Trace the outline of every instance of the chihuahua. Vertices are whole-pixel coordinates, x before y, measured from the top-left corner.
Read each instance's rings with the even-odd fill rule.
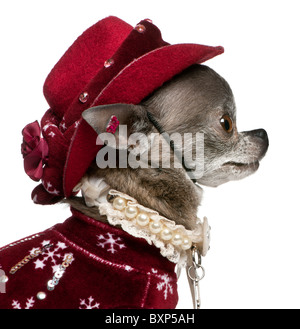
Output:
[[[228,181],[241,179],[254,173],[257,169],[268,148],[268,135],[263,129],[238,133],[236,125],[236,110],[233,94],[227,82],[209,67],[197,64],[190,67],[167,82],[137,105],[127,104],[115,104],[92,107],[83,112],[82,117],[98,134],[97,142],[102,146],[95,160],[75,189],[82,191],[82,196],[68,198],[65,202],[72,206],[72,217],[44,231],[1,248],[1,269],[7,270],[8,275],[1,273],[0,284],[7,284],[5,298],[0,298],[0,308],[34,308],[174,308],[177,304],[177,278],[174,270],[176,264],[182,267],[181,255],[187,256],[185,265],[189,276],[194,306],[199,307],[199,299],[192,282],[195,268],[191,267],[194,247],[200,252],[192,243],[201,243],[207,252],[208,246],[207,221],[199,222],[197,213],[202,197],[202,185],[215,187]],[[120,206],[130,220],[122,217]],[[145,221],[150,232],[143,230]],[[107,126],[112,130],[106,136]],[[193,239],[197,233],[202,239]],[[172,239],[171,243],[161,243]],[[198,277],[193,280],[198,284]]]
[[[264,157],[268,148],[268,135],[264,129],[259,129],[243,132],[238,132],[236,124],[236,107],[232,91],[228,83],[218,74],[208,66],[196,64],[190,67],[169,81],[149,96],[138,105],[118,104],[101,106],[84,111],[83,118],[99,133],[103,132],[108,120],[112,115],[117,114],[122,124],[126,125],[128,129],[127,134],[141,133],[149,138],[152,150],[158,149],[162,138],[152,138],[154,133],[164,133],[195,134],[201,132],[203,136],[203,154],[201,175],[192,179],[185,166],[170,166],[166,169],[161,166],[151,166],[140,168],[99,168],[95,162],[89,169],[86,175],[105,179],[110,188],[115,189],[131,196],[144,206],[156,210],[162,215],[173,220],[189,229],[194,229],[196,225],[197,210],[202,198],[202,185],[206,186],[215,187],[232,180],[239,180],[253,174],[258,169],[260,160]],[[98,208],[88,207],[82,197],[71,197],[66,201],[80,211],[96,219],[105,220],[103,216],[99,216]],[[181,148],[189,148],[194,157],[199,146],[191,137]],[[129,147],[138,148],[141,155],[150,149],[144,147],[141,142]],[[178,160],[177,152],[183,153],[182,149],[171,147],[171,155]],[[152,160],[161,163],[165,155],[161,151],[158,158]],[[119,157],[122,150],[118,147]]]

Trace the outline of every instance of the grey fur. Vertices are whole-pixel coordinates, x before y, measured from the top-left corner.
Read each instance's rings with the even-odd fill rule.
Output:
[[[204,175],[196,181],[202,185],[217,186],[226,182],[243,178],[255,172],[268,147],[268,138],[266,133],[263,129],[239,133],[236,127],[236,106],[231,88],[225,80],[209,67],[202,65],[194,65],[189,68],[165,84],[137,106],[131,105],[123,105],[129,115],[121,119],[129,126],[129,132],[140,132],[146,134],[150,139],[151,133],[158,133],[146,114],[148,110],[159,124],[161,129],[169,134],[176,132],[183,134],[184,133],[204,132]],[[105,177],[106,182],[113,188],[130,195],[143,205],[156,210],[179,224],[183,224],[189,229],[194,228],[197,216],[197,210],[202,198],[202,189],[196,186],[188,177],[184,169],[177,169],[172,167],[168,169],[158,168],[99,169],[95,164],[89,168],[87,175],[96,175],[100,177]],[[231,133],[226,132],[219,121],[225,113],[232,119],[233,129]],[[99,123],[95,126],[94,122],[101,121],[95,119],[87,113],[85,118],[99,133]],[[183,146],[190,149],[195,154],[195,144],[191,141]],[[151,148],[159,148],[159,139],[151,140]],[[87,207],[82,202],[80,207],[77,200],[75,207],[85,212]],[[109,110],[106,105],[105,110],[114,114],[114,105],[109,106]],[[89,214],[94,211],[96,219],[97,209],[89,210]],[[105,126],[105,122],[101,122],[100,126]],[[118,104],[118,109],[122,105]]]

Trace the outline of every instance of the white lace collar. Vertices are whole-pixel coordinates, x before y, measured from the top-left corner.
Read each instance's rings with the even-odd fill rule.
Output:
[[[134,198],[110,188],[103,179],[92,177],[83,177],[80,183],[74,189],[74,191],[81,191],[86,203],[87,207],[98,207],[100,215],[106,215],[109,223],[114,226],[118,225],[125,231],[135,237],[145,239],[148,243],[153,245],[160,249],[161,255],[167,258],[180,267],[185,266],[187,257],[186,252],[194,245],[204,257],[209,248],[210,236],[210,229],[206,216],[202,221],[198,218],[196,230],[187,230],[183,225],[178,225],[173,221],[161,216],[158,212],[140,205]]]

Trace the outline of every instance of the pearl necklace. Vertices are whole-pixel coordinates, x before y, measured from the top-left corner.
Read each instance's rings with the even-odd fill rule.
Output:
[[[111,190],[108,195],[113,197],[112,207],[125,215],[126,219],[132,222],[142,229],[147,230],[157,238],[161,240],[165,243],[169,243],[181,250],[188,250],[192,247],[192,243],[198,243],[204,239],[199,231],[199,234],[184,229],[182,225],[175,225],[169,220],[159,215],[153,216],[153,213],[149,211],[149,209],[142,208],[135,200],[131,200],[127,197],[121,197],[119,192]]]
[[[178,225],[174,222],[158,214],[158,212],[138,204],[134,198],[115,190],[111,190],[104,180],[96,177],[88,177],[84,176],[78,185],[74,188],[74,192],[81,191],[86,203],[88,207],[98,207],[100,215],[106,215],[108,222],[114,226],[118,225],[126,232],[138,238],[143,238],[150,244],[152,244],[159,248],[162,256],[166,257],[172,262],[177,263],[177,274],[179,278],[182,267],[186,267],[194,308],[200,308],[200,288],[199,284],[205,274],[204,269],[201,264],[201,256],[205,256],[209,249],[210,235],[210,228],[206,217],[197,220],[195,230],[188,230],[182,225]],[[191,259],[188,260],[187,253],[191,251]],[[198,270],[202,270],[202,275],[199,275]]]
[[[182,225],[178,225],[173,221],[161,216],[158,212],[140,205],[135,199],[125,194],[115,190],[111,190],[104,180],[94,177],[83,177],[80,183],[75,187],[74,191],[81,191],[85,199],[87,206],[91,207],[95,206],[99,208],[99,213],[106,216],[109,223],[114,226],[119,225],[123,230],[132,235],[139,238],[144,238],[149,244],[153,244],[160,249],[162,255],[181,267],[186,264],[186,253],[192,246],[197,248],[201,255],[205,256],[209,248],[210,236],[210,229],[206,216],[202,221],[198,218],[195,230],[188,230]]]

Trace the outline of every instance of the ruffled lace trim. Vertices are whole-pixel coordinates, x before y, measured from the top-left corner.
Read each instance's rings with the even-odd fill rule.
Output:
[[[124,210],[118,210],[114,208],[113,203],[107,201],[108,194],[114,198],[118,197],[126,200],[126,206],[132,206],[137,208],[139,213],[146,213],[150,218],[151,222],[160,222],[164,227],[169,229],[173,234],[179,234],[183,237],[187,237],[200,251],[204,257],[209,247],[210,234],[209,236],[210,227],[205,216],[202,222],[199,218],[197,224],[197,229],[193,230],[187,230],[183,225],[178,225],[173,221],[162,216],[156,211],[145,207],[141,205],[133,198],[125,194],[115,190],[110,189],[103,179],[88,177],[84,177],[74,190],[78,191],[81,190],[86,202],[87,206],[92,207],[97,206],[101,215],[106,215],[109,223],[114,226],[118,225],[126,232],[135,237],[145,239],[151,246],[152,244],[160,249],[161,255],[165,257],[180,267],[185,266],[187,257],[186,251],[179,246],[172,243],[172,241],[164,241],[161,237],[159,233],[155,234],[150,231],[149,226],[141,227],[137,222],[137,218],[129,219],[126,216]]]

